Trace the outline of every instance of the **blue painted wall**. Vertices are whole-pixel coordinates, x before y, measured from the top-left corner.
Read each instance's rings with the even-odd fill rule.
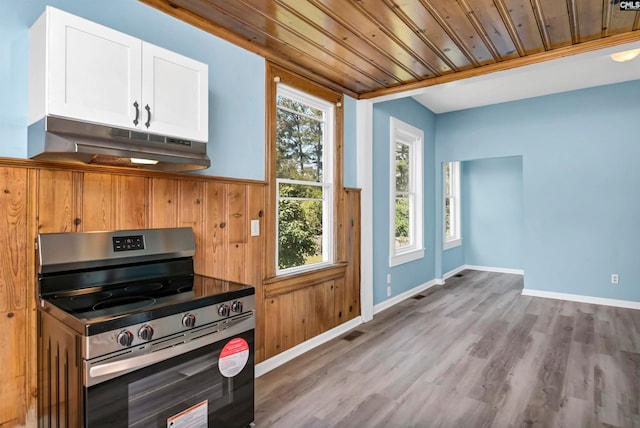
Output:
[[[462,217],[464,244],[464,264],[481,266],[516,269],[523,269],[522,254],[523,228],[523,202],[522,157],[493,158],[463,162],[461,181],[462,197]]]
[[[435,115],[429,110],[412,99],[402,99],[373,105],[373,243],[373,300],[376,304],[388,299],[386,294],[387,274],[391,274],[392,297],[434,279],[435,271],[434,255],[435,241],[435,220],[433,214],[435,207],[434,165],[435,143]],[[425,258],[389,268],[389,236],[390,220],[389,216],[390,132],[390,116],[392,116],[422,130],[424,134],[424,233]]]
[[[357,187],[357,153],[356,116],[356,100],[348,96],[344,95],[344,163],[345,167],[344,172],[344,187]]]
[[[210,175],[265,180],[265,62],[262,58],[134,0],[30,0],[26,1],[0,0],[0,124],[0,156],[24,158],[27,154],[26,118],[27,114],[28,34],[28,29],[48,4],[206,63],[209,65],[209,140],[208,153],[212,161],[212,167],[199,173]]]
[[[640,252],[640,200],[636,197],[640,178],[640,141],[636,128],[640,112],[640,80],[627,82],[439,115],[436,119],[436,162],[452,159],[465,160],[496,157],[522,156],[523,224],[522,266],[525,271],[525,288],[606,298],[640,301],[640,264],[637,259]],[[620,274],[620,285],[610,285],[611,273]],[[436,230],[442,228],[440,213]]]
[[[463,241],[462,245],[442,251],[442,275],[452,271],[457,268],[462,267],[465,263],[465,250],[464,246],[466,242],[466,235],[463,235]],[[464,214],[463,217],[464,220]]]

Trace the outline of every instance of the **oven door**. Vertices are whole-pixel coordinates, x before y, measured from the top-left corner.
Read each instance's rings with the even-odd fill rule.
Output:
[[[254,407],[254,329],[239,332],[231,329],[195,339],[184,344],[178,345],[131,359],[143,368],[133,369],[127,360],[95,365],[89,369],[99,374],[127,367],[123,374],[106,381],[84,388],[84,403],[86,428],[107,427],[111,428],[128,427],[152,428],[157,427],[181,428],[186,427],[244,427],[253,423]],[[147,365],[144,356],[155,363]],[[203,346],[195,347],[206,342]]]

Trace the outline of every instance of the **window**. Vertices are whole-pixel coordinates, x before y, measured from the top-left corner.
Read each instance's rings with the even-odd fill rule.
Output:
[[[394,266],[424,257],[423,234],[423,131],[391,117],[390,126],[391,130],[390,147],[390,255],[389,265]]]
[[[275,162],[276,176],[276,270],[278,274],[307,269],[323,264],[333,263],[333,155],[332,151],[333,141],[334,105],[328,102],[282,84],[278,84],[276,94],[276,158]]]
[[[451,248],[461,245],[460,208],[460,162],[443,162],[443,184],[444,232],[444,243],[443,247],[445,250]]]

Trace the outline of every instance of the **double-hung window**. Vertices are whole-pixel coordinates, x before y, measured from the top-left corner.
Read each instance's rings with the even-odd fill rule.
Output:
[[[423,131],[392,117],[390,121],[390,218],[390,250],[389,265],[394,266],[424,257],[423,230],[423,147],[424,135]]]
[[[461,245],[461,229],[460,208],[461,204],[460,199],[460,162],[457,161],[453,162],[443,162],[443,195],[444,239],[443,246],[444,250]]]
[[[278,274],[298,271],[333,262],[333,162],[333,142],[334,104],[282,84],[278,84],[276,99],[276,228],[277,237],[276,264]]]

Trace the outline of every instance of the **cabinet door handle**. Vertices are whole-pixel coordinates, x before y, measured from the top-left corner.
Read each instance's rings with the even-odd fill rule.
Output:
[[[139,105],[136,100],[133,104],[134,108],[135,106],[136,115],[134,121],[133,119],[133,124],[137,126],[139,122],[139,116],[140,114]]]
[[[151,119],[151,114],[150,110],[151,110],[148,104],[145,107],[146,112],[147,110],[147,121],[145,124],[146,128],[149,128]]]

